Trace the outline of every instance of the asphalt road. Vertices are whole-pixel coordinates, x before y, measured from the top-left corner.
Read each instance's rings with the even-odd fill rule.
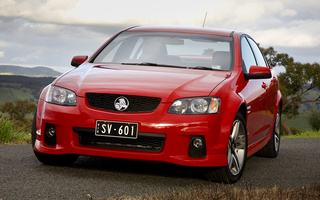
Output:
[[[83,196],[89,194],[95,199],[101,199],[124,196],[131,197],[138,197],[147,194],[163,193],[173,191],[184,191],[194,187],[221,187],[220,183],[214,183],[203,180],[198,171],[194,168],[184,167],[163,163],[142,162],[88,157],[81,157],[74,165],[66,167],[47,166],[40,163],[34,156],[30,145],[0,145],[0,199],[88,199]],[[263,188],[272,187],[276,185],[285,188],[296,188],[314,184],[320,182],[320,138],[312,138],[308,139],[282,139],[281,147],[279,156],[274,159],[253,156],[248,159],[244,174],[239,182],[232,186],[239,187],[245,187],[252,184],[254,187]]]

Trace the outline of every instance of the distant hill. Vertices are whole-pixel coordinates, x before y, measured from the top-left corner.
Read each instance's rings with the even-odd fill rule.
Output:
[[[62,73],[59,72],[47,67],[43,67],[39,66],[40,67],[35,67],[31,68],[18,66],[14,65],[0,65],[0,73],[6,74],[17,75],[34,76],[38,76],[55,77],[60,76]]]
[[[12,101],[14,102],[20,99],[27,99],[31,102],[33,102],[37,103],[41,92],[43,88],[52,82],[55,78],[53,77],[39,77],[15,75],[0,75],[0,105],[8,101]]]

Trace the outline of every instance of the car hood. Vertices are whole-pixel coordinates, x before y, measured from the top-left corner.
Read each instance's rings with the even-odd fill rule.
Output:
[[[201,96],[208,96],[216,86],[230,76],[231,72],[200,70],[196,70],[181,68],[174,68],[151,66],[116,65],[95,65],[87,63],[67,73],[56,80],[53,84],[62,87],[72,90],[79,96],[84,97],[86,93],[104,93],[124,95],[133,95],[158,97],[162,99],[162,102],[171,102],[179,98]]]

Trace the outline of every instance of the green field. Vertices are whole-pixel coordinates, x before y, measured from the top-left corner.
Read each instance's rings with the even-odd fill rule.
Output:
[[[296,128],[301,130],[303,131],[307,131],[312,129],[308,123],[307,118],[307,114],[301,114],[297,116],[296,117],[291,119],[287,119],[285,115],[282,116],[282,120],[288,125],[288,127],[292,128]]]
[[[32,92],[30,88],[23,87],[21,84],[15,83],[0,83],[0,104],[2,104],[8,101],[12,101],[14,102],[20,99],[27,99],[31,102],[36,102],[37,100],[32,94]]]
[[[27,76],[7,75],[0,75],[0,105],[6,103],[4,102],[10,101],[15,102],[20,99],[24,100],[25,99],[29,100],[31,102],[37,103],[38,99],[43,88],[47,85],[51,83],[54,79],[53,77],[33,77]]]

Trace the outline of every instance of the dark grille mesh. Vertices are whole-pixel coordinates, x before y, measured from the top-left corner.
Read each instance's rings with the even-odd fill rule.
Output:
[[[96,136],[94,133],[94,129],[90,129],[74,127],[73,129],[79,136],[79,142],[81,145],[90,146],[110,148],[123,149],[143,151],[160,152],[162,149],[164,141],[166,136],[164,134],[146,133],[139,133],[137,139],[116,138],[112,137],[106,137]]]
[[[125,95],[117,94],[112,94],[92,93],[88,93],[86,94],[87,100],[90,106],[96,108],[111,111],[117,111],[114,106],[114,102],[118,97],[122,96],[126,97],[129,101],[129,107],[124,111],[120,111],[123,112],[151,112],[155,110],[158,106],[161,101],[161,98],[150,97],[140,96]]]

